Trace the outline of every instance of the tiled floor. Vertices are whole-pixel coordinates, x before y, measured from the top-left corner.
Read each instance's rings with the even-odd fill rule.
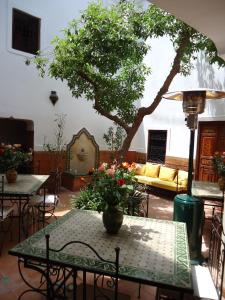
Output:
[[[24,282],[21,278],[18,271],[17,258],[12,256],[8,255],[8,250],[16,244],[17,237],[16,236],[16,226],[15,228],[13,241],[7,242],[4,247],[2,255],[0,258],[0,300],[12,300],[17,299],[22,292],[27,289],[27,287]],[[160,196],[150,195],[150,200],[149,217],[171,220],[173,211],[173,203],[172,199],[167,198]],[[74,193],[66,190],[62,190],[60,194],[60,202],[58,206],[56,214],[59,218],[61,216],[70,210],[70,198]],[[119,286],[122,293],[130,295],[130,300],[138,299],[138,284],[122,281]],[[150,300],[154,299],[155,295],[155,288],[147,286],[142,286],[141,291],[141,300]],[[204,255],[207,255],[207,250],[209,231],[209,221],[207,220],[204,227],[204,232],[202,249]],[[37,283],[39,282],[39,278],[34,271],[29,270],[28,272],[26,269],[26,277],[30,282]],[[29,293],[24,295],[22,299],[43,299],[43,297],[34,293]],[[211,212],[207,211],[205,216],[209,216]]]

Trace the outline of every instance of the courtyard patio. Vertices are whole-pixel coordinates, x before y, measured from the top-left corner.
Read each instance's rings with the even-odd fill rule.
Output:
[[[17,229],[16,222],[14,222],[14,233],[13,240],[5,243],[2,255],[0,258],[0,299],[9,300],[17,299],[18,297],[27,287],[21,278],[18,269],[17,258],[8,254],[8,251],[17,244]],[[160,195],[150,194],[149,204],[149,217],[152,218],[167,220],[172,220],[173,212],[173,199],[170,197]],[[60,195],[59,193],[60,199],[56,212],[57,217],[59,218],[71,210],[70,200],[74,192],[61,188]],[[129,299],[131,300],[138,299],[138,284],[120,280],[119,283],[119,292],[123,294],[121,299]],[[212,212],[210,206],[205,210],[206,218],[204,226],[204,230],[202,246],[202,251],[204,256],[207,257],[209,240],[210,226],[211,221],[210,218]],[[156,288],[144,285],[141,286],[141,299],[146,300],[155,299]],[[23,271],[30,283],[37,283],[40,279],[40,274],[38,277],[35,271],[29,270],[23,270]],[[21,299],[45,299],[41,296],[34,293],[27,293]],[[185,295],[185,299],[192,299],[193,297],[189,295]]]

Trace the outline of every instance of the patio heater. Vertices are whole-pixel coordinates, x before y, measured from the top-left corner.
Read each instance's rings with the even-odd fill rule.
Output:
[[[163,95],[163,98],[171,100],[183,101],[183,111],[185,114],[186,125],[190,130],[189,161],[188,164],[188,179],[187,194],[181,194],[177,195],[174,199],[174,213],[173,217],[174,221],[178,221],[185,222],[187,226],[188,239],[189,239],[190,256],[193,263],[199,263],[202,259],[201,253],[202,237],[202,232],[204,213],[204,204],[202,200],[198,198],[192,196],[193,163],[194,146],[195,136],[195,131],[197,128],[198,119],[198,115],[204,112],[205,105],[206,99],[211,100],[216,99],[220,99],[225,98],[225,92],[212,90],[208,89],[197,89],[199,90],[194,90],[173,92],[169,92]]]

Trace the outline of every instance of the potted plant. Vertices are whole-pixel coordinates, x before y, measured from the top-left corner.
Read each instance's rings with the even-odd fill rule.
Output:
[[[221,190],[224,190],[225,188],[225,152],[222,153],[216,152],[214,155],[213,159],[213,163],[216,171],[217,171],[219,177],[218,182],[219,185]]]
[[[15,144],[13,145],[1,143],[0,148],[0,168],[1,172],[5,172],[8,183],[12,183],[16,181],[17,175],[17,171],[18,167],[23,165],[26,164],[32,160],[32,154],[31,152],[29,153],[22,151],[21,146],[20,144]]]
[[[123,163],[119,166],[114,160],[113,164],[102,163],[98,169],[93,172],[92,179],[91,183],[83,190],[82,189],[78,198],[72,200],[72,206],[83,209],[93,209],[103,213],[103,223],[108,233],[117,233],[120,228],[122,224],[124,210],[127,210],[128,203],[128,199],[129,195],[133,193],[134,189],[133,185],[134,181],[134,177],[135,173],[133,168],[127,163]]]
[[[54,132],[53,140],[52,143],[48,141],[46,141],[46,137],[44,137],[43,149],[50,154],[51,161],[52,163],[51,167],[50,176],[47,184],[48,188],[48,191],[54,193],[59,192],[59,190],[55,190],[56,185],[58,189],[60,189],[61,183],[61,172],[64,168],[65,162],[66,149],[66,145],[67,145],[64,139],[64,131],[66,118],[66,114],[60,113],[62,114],[56,114],[56,117],[54,121],[56,126]],[[60,182],[56,183],[56,181],[57,180]]]

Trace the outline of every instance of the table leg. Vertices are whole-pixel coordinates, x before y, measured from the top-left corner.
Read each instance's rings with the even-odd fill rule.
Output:
[[[21,238],[21,202],[22,200],[20,196],[19,198],[19,206],[18,211],[19,209],[18,214],[18,224],[19,222],[18,227],[18,242],[20,242]]]

